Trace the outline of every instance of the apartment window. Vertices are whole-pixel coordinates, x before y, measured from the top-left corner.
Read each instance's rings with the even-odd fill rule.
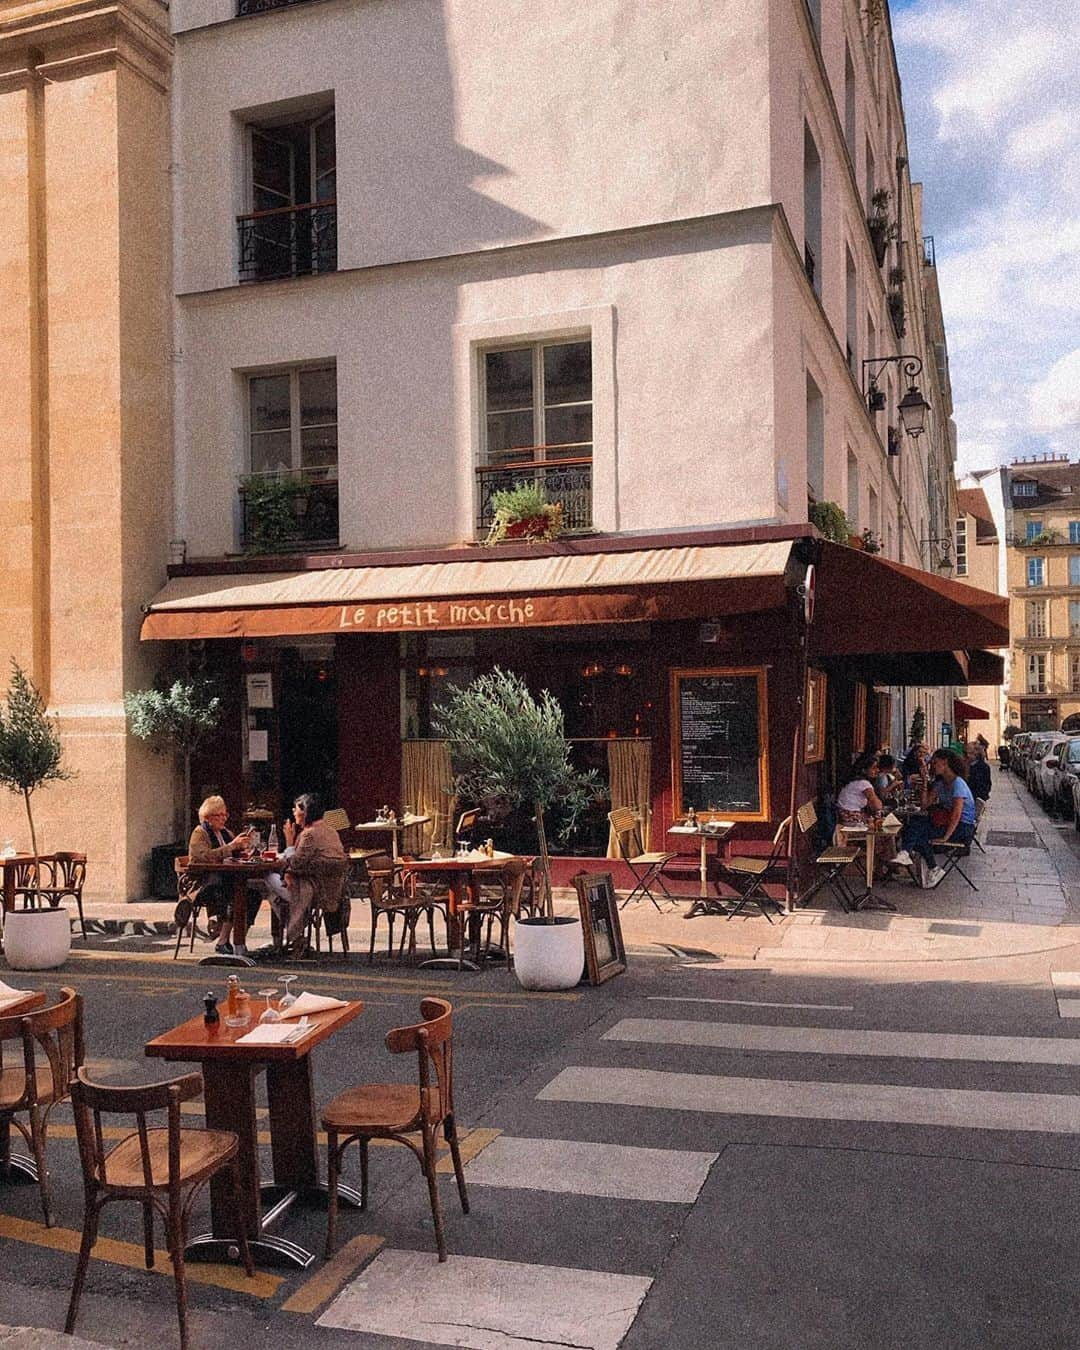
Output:
[[[1068,577],[1070,586],[1080,586],[1080,555],[1070,555],[1068,562]]]
[[[1043,522],[1040,520],[1035,520],[1029,519],[1026,523],[1026,539],[1029,543],[1043,533]]]
[[[1068,524],[1068,542],[1071,544],[1080,544],[1080,521],[1070,521]]]
[[[846,355],[849,368],[858,380],[860,372],[858,346],[858,294],[856,266],[849,249],[845,248],[846,323]]]
[[[847,454],[847,515],[851,529],[856,533],[860,533],[860,499],[859,466],[857,457],[849,450]]]
[[[1075,693],[1080,692],[1080,654],[1073,652],[1070,656],[1070,692]]]
[[[1043,694],[1047,693],[1046,680],[1046,655],[1042,653],[1030,653],[1027,658],[1027,692],[1031,694]]]
[[[1027,560],[1027,586],[1032,587],[1045,585],[1045,571],[1046,559],[1042,557],[1034,557]]]
[[[1026,634],[1027,638],[1042,639],[1047,637],[1047,604],[1045,600],[1026,602]]]
[[[1037,483],[1033,480],[1019,479],[1012,482],[1012,495],[1015,497],[1033,497],[1037,495]]]
[[[250,126],[249,131],[250,211],[238,218],[240,280],[245,281],[269,280],[337,270],[337,254],[335,111],[325,109],[305,120]]]
[[[968,572],[968,557],[967,520],[962,517],[955,520],[955,549],[956,571],[957,576],[966,576]]]
[[[338,537],[336,365],[331,363],[282,369],[250,375],[247,380],[248,472],[241,481],[242,543],[244,549],[271,552],[301,544],[336,542]]]
[[[590,340],[571,341],[542,342],[488,350],[481,354],[481,373],[483,438],[478,473],[480,485],[479,528],[490,525],[493,514],[491,498],[495,491],[532,484],[542,488],[549,502],[562,504],[565,529],[588,529],[592,522],[593,391]]]
[[[845,139],[852,162],[854,163],[856,152],[856,90],[855,73],[849,44],[845,41],[844,102],[844,121]]]
[[[807,481],[809,494],[814,501],[824,500],[824,397],[809,372],[806,377],[806,439]]]
[[[1070,637],[1080,637],[1080,601],[1074,600],[1070,600],[1068,609],[1069,621],[1069,633]]]
[[[822,219],[822,172],[820,156],[816,144],[808,126],[804,124],[804,264],[807,276],[816,292],[821,295],[822,256],[821,251]]]
[[[868,489],[868,525],[875,538],[879,537],[881,528],[878,493],[871,485]]]

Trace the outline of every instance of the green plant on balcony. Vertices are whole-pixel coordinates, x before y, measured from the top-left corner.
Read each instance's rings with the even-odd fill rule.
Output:
[[[906,310],[904,296],[902,290],[893,290],[887,294],[887,307],[897,338],[902,338],[906,330]]]
[[[826,539],[839,543],[846,544],[853,531],[845,513],[837,503],[830,501],[813,502],[809,510],[810,521]]]
[[[863,551],[871,554],[875,554],[881,551],[881,541],[879,536],[875,535],[870,528],[866,528],[862,532],[861,538]]]
[[[241,480],[241,491],[245,504],[244,551],[251,554],[277,553],[295,542],[297,525],[295,506],[298,485],[290,478],[284,476],[255,474]]]
[[[563,509],[561,503],[549,503],[542,488],[534,484],[523,484],[494,492],[491,498],[493,518],[489,532],[483,543],[488,546],[511,540],[550,540],[558,537],[562,529]]]
[[[1049,529],[1030,537],[1022,536],[1016,538],[1015,543],[1020,546],[1027,547],[1039,547],[1053,545],[1062,542],[1059,530]]]
[[[882,188],[873,193],[871,200],[871,211],[867,218],[867,224],[877,264],[880,268],[885,263],[889,243],[897,240],[899,233],[899,224],[891,215],[891,206],[892,194],[890,190]]]

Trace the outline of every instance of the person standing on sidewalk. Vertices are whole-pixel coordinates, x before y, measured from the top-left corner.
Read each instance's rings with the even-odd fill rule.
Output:
[[[992,787],[991,771],[986,756],[984,743],[978,739],[967,746],[969,764],[968,768],[967,781],[973,796],[984,801],[988,801]]]

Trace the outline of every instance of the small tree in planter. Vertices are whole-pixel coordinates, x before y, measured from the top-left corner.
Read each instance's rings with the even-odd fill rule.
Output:
[[[826,539],[839,543],[846,544],[852,534],[851,525],[845,513],[837,503],[830,501],[813,502],[809,510],[810,521]]]
[[[558,537],[562,529],[563,507],[558,503],[549,503],[541,486],[529,483],[493,492],[491,499],[494,516],[485,544],[490,546],[504,541],[521,539],[534,540],[550,540]]]
[[[63,766],[63,752],[57,724],[47,716],[44,700],[13,657],[11,682],[7,693],[6,710],[0,708],[0,785],[23,797],[31,839],[35,897],[40,889],[39,853],[31,805],[31,794],[52,782],[69,780],[74,775]]]
[[[172,684],[158,683],[151,689],[130,692],[123,697],[130,730],[136,737],[149,743],[158,752],[173,752],[181,757],[183,764],[183,800],[175,808],[176,837],[182,840],[191,796],[191,757],[208,736],[219,727],[224,712],[223,701],[211,682],[201,678],[176,679]]]
[[[554,926],[549,847],[543,814],[556,802],[562,807],[569,829],[596,791],[595,775],[577,770],[570,764],[563,712],[552,694],[545,690],[535,700],[521,677],[497,668],[465,687],[452,690],[437,720],[436,733],[449,741],[458,797],[478,801],[496,797],[511,807],[528,806],[534,810],[542,871],[543,903],[546,926]],[[566,977],[570,985],[576,983],[582,970],[579,956],[576,970]],[[518,977],[525,983],[528,977],[520,970],[520,945]]]
[[[916,707],[911,722],[909,732],[909,740],[912,745],[925,742],[927,726],[925,713],[921,705]]]

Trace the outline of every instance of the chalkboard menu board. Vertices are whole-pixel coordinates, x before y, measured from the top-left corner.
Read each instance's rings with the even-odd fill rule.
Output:
[[[680,817],[692,807],[699,814],[746,820],[768,820],[768,785],[766,690],[765,668],[675,670],[672,674],[672,708],[675,814]]]
[[[591,984],[599,984],[626,969],[626,960],[612,873],[587,874],[583,872],[573,877],[577,891],[582,922],[586,962],[586,976]]]

